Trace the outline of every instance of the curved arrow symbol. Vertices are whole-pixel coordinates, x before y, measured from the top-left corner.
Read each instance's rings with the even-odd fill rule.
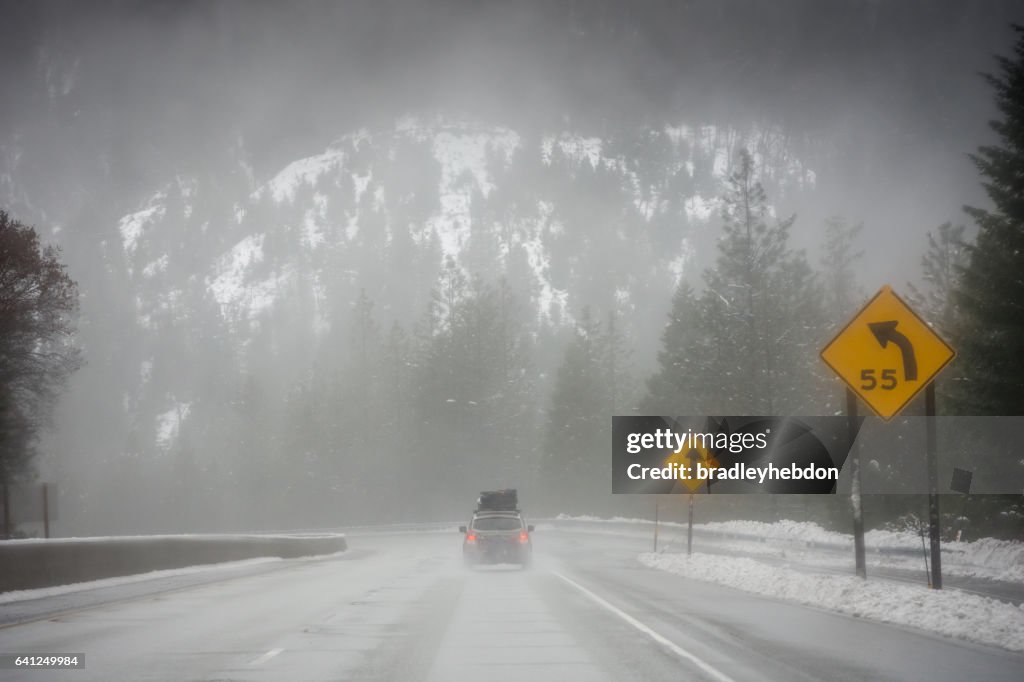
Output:
[[[908,338],[896,330],[899,321],[891,320],[872,323],[868,323],[869,328],[883,349],[891,342],[898,346],[902,355],[904,370],[904,377],[906,381],[917,381],[917,365],[913,346]]]

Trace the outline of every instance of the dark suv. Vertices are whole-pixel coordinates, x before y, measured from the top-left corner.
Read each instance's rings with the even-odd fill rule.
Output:
[[[530,535],[535,527],[526,524],[519,512],[507,511],[476,512],[469,527],[461,526],[459,530],[465,534],[463,546],[463,555],[466,565],[509,563],[519,564],[524,568],[529,565],[532,559],[532,543]]]

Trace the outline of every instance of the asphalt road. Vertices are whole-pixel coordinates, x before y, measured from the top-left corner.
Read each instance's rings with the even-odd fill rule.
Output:
[[[471,571],[461,565],[457,532],[350,536],[351,551],[342,557],[287,561],[155,580],[0,606],[0,653],[85,653],[84,671],[0,670],[0,680],[329,680],[528,681],[783,680],[793,682],[812,680],[1020,680],[1024,656],[759,597],[641,567],[636,561],[635,540],[538,531],[534,568],[492,567]]]

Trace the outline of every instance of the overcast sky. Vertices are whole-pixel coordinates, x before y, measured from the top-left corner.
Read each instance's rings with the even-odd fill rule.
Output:
[[[924,232],[944,220],[963,221],[960,205],[984,200],[966,153],[991,138],[985,123],[993,113],[991,93],[977,73],[994,67],[993,52],[1007,53],[1013,37],[1008,22],[1022,19],[1021,3],[1005,1],[839,1],[789,0],[769,3],[728,0],[617,2],[384,1],[339,3],[203,2],[4,2],[0,39],[0,74],[6,95],[0,105],[0,149],[20,155],[18,183],[38,208],[61,202],[61,193],[48,196],[56,180],[92,192],[82,160],[102,157],[127,207],[174,172],[215,167],[212,151],[242,140],[258,177],[266,177],[291,160],[317,152],[338,136],[358,127],[385,128],[406,113],[437,112],[525,129],[573,129],[600,136],[621,126],[660,126],[670,123],[779,126],[819,174],[821,189],[816,204],[789,207],[802,213],[795,233],[810,246],[821,217],[835,212],[866,223],[869,279],[900,279],[904,270],[914,271]]]

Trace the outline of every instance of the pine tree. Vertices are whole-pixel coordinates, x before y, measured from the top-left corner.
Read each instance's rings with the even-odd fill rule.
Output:
[[[708,389],[717,390],[717,381],[711,387],[700,381],[709,374],[702,369],[714,365],[715,353],[702,320],[703,306],[690,285],[683,280],[677,288],[673,297],[670,315],[661,337],[662,349],[658,354],[659,371],[647,380],[647,394],[641,404],[641,410],[644,414],[677,416],[691,414],[698,414],[707,409]]]
[[[416,369],[411,373],[412,391],[415,395],[413,430],[412,467],[426,477],[442,467],[448,472],[444,483],[452,493],[488,486],[514,486],[528,474],[532,444],[527,440],[534,431],[535,380],[531,368],[532,341],[519,301],[502,279],[494,286],[478,275],[469,279],[451,256],[434,289],[432,300],[416,331]]]
[[[603,335],[600,340],[600,358],[606,377],[607,410],[609,415],[624,414],[632,409],[636,403],[636,388],[632,371],[630,347],[618,314],[613,308],[608,313]]]
[[[370,480],[376,460],[366,454],[378,450],[380,430],[379,425],[381,415],[385,408],[380,401],[381,391],[379,371],[381,337],[374,315],[374,303],[362,288],[352,307],[349,331],[351,335],[349,365],[343,375],[343,399],[337,407],[340,413],[349,420],[346,432],[339,434],[341,443],[339,463],[348,474],[350,488],[354,498],[362,494]]]
[[[767,414],[806,409],[814,402],[810,390],[811,364],[821,324],[820,305],[812,272],[802,252],[792,251],[787,240],[796,215],[769,223],[769,205],[765,191],[754,175],[753,159],[746,150],[741,150],[724,199],[723,230],[716,266],[705,274],[707,288],[703,295],[703,321],[717,351],[711,379],[722,383],[721,407],[732,413]]]
[[[767,382],[769,369],[766,356],[759,351],[766,331],[764,325],[770,314],[767,305],[769,270],[775,267],[785,252],[788,230],[795,220],[795,215],[772,226],[767,223],[768,211],[767,197],[760,183],[755,180],[752,158],[746,150],[740,150],[737,169],[730,175],[728,190],[723,199],[723,234],[719,242],[719,255],[715,267],[706,273],[707,295],[716,296],[726,304],[724,312],[728,319],[731,333],[718,339],[724,351],[719,371],[722,381],[732,386],[731,409],[748,414],[767,414]]]
[[[593,319],[589,308],[584,308],[556,376],[544,437],[541,472],[548,499],[560,503],[559,511],[583,510],[592,512],[597,497],[610,493],[611,480],[608,462],[608,445],[611,437],[607,395],[606,374],[602,369],[600,342],[601,331],[599,323]]]
[[[950,221],[938,226],[937,233],[928,232],[928,249],[921,260],[923,289],[908,283],[909,298],[914,307],[941,335],[946,336],[955,328],[960,311],[955,294],[964,270],[968,264],[969,250],[964,238],[965,226],[953,226]]]
[[[352,329],[354,353],[353,359],[360,371],[367,372],[372,370],[371,355],[378,346],[379,342],[379,331],[373,315],[374,303],[368,296],[364,287],[353,306],[352,313]],[[370,379],[367,375],[364,379]]]
[[[644,411],[653,414],[773,414],[819,410],[821,379],[815,372],[816,347],[820,347],[823,316],[816,278],[803,253],[788,247],[789,230],[796,216],[768,224],[770,212],[766,194],[754,175],[753,161],[748,152],[741,150],[735,172],[730,177],[723,210],[724,225],[715,267],[705,272],[706,289],[698,295],[684,282],[676,291],[670,318],[663,333],[658,372],[648,380]]]
[[[983,177],[983,184],[994,208],[964,207],[978,226],[977,241],[970,249],[970,259],[956,291],[956,302],[963,310],[953,335],[965,378],[956,389],[955,407],[959,412],[967,414],[1024,414],[1024,279],[1021,275],[1024,270],[1024,26],[1014,26],[1018,36],[1013,59],[998,57],[999,74],[985,76],[996,92],[996,106],[1003,118],[989,123],[1001,142],[999,146],[982,146],[971,158]]]
[[[863,227],[862,223],[850,224],[842,216],[833,216],[825,221],[825,243],[821,263],[825,285],[829,318],[835,322],[845,321],[853,311],[859,297],[854,265],[863,255],[863,251],[855,251],[854,245]]]

